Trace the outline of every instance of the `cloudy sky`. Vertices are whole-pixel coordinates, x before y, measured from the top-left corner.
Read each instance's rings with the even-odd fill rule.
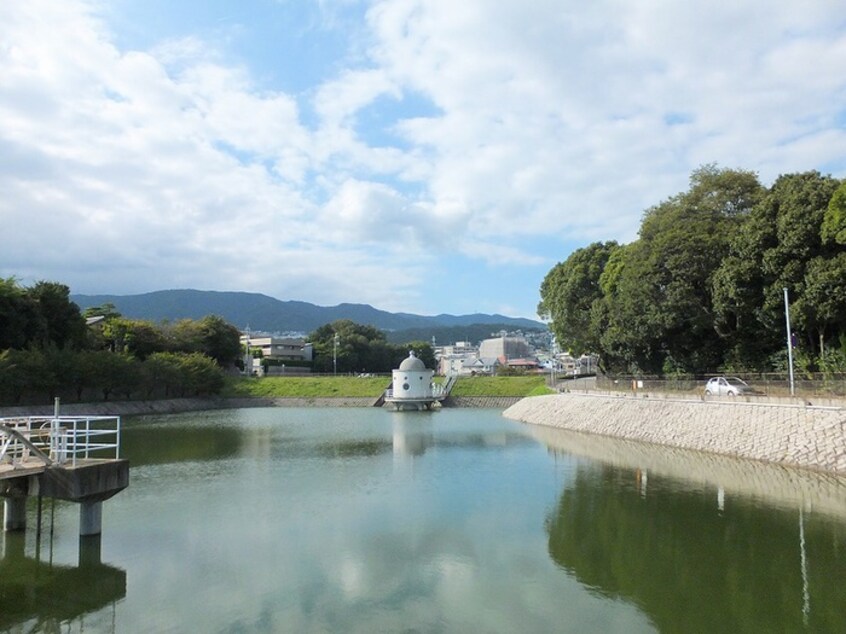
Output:
[[[487,312],[534,317],[542,277],[554,264],[593,240],[633,240],[644,209],[686,188],[691,170],[705,163],[756,170],[766,185],[781,173],[814,169],[846,178],[846,17],[841,0],[738,0],[731,2],[520,0],[6,0],[0,2],[0,275],[28,284],[43,279],[67,283],[75,293],[129,294],[171,288],[250,291],[325,305],[360,301],[388,310],[429,314]]]

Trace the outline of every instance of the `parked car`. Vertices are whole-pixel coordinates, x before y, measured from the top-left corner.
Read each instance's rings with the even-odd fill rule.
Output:
[[[733,396],[742,395],[758,394],[759,392],[750,386],[744,381],[736,377],[713,377],[706,382],[705,391],[705,395]]]

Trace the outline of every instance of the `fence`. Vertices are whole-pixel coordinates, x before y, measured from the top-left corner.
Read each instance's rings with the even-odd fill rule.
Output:
[[[690,395],[701,395],[704,391],[706,381],[715,375],[662,377],[652,376],[600,375],[596,377],[595,388],[601,390],[629,392],[635,388],[639,391],[669,392],[682,393]],[[822,397],[841,398],[846,397],[846,373],[814,373],[794,377],[794,391],[796,397]],[[746,382],[760,394],[775,397],[790,397],[789,376],[785,373],[740,373],[734,375]]]
[[[65,465],[69,463],[75,467],[79,459],[100,458],[119,458],[120,448],[120,417],[107,416],[74,417],[62,416],[58,417],[36,417],[0,418],[0,464],[10,464],[14,467],[33,459]]]

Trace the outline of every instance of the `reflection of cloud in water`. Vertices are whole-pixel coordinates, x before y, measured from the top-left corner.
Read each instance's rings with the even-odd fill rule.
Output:
[[[706,485],[737,495],[760,499],[783,508],[811,507],[815,512],[842,518],[846,516],[846,478],[795,468],[719,455],[534,425],[525,425],[528,434],[547,445],[550,449],[635,471],[639,470],[671,478],[681,485],[696,488]]]
[[[134,591],[118,607],[117,624],[142,624],[150,631],[409,631],[589,631],[628,632],[651,631],[648,621],[631,605],[607,602],[590,594],[553,564],[548,556],[544,523],[553,494],[534,494],[557,484],[558,478],[542,448],[520,428],[493,413],[475,413],[472,421],[448,412],[425,416],[352,411],[343,420],[324,422],[316,412],[257,412],[255,422],[243,427],[237,460],[151,465],[126,493],[110,503],[106,536],[131,573]],[[415,478],[397,476],[396,463],[414,464]],[[280,425],[269,416],[295,416],[291,424]],[[269,440],[263,424],[272,430]]]

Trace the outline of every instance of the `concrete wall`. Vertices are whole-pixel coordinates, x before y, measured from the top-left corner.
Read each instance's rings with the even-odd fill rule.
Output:
[[[796,405],[759,404],[752,402],[724,402],[639,398],[633,397],[568,393],[523,399],[503,412],[506,417],[523,422],[668,446],[823,470],[846,475],[846,408],[827,408]]]

